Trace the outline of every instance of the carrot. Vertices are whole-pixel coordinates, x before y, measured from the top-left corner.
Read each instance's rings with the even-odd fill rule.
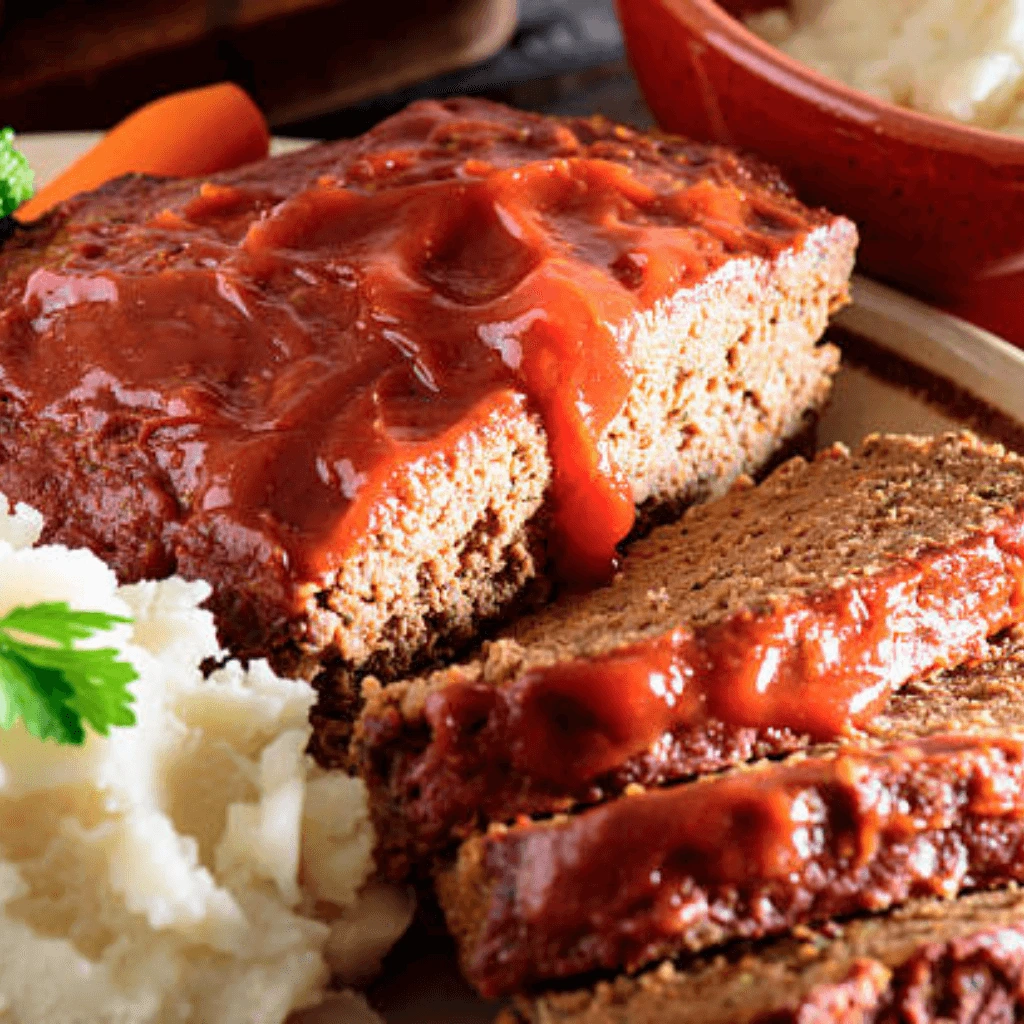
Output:
[[[115,126],[90,150],[15,212],[18,221],[32,221],[66,198],[94,188],[122,174],[134,172],[177,177],[196,176],[231,168],[267,155],[270,139],[266,120],[248,95],[233,83],[222,83],[203,88],[176,93],[146,105]]]

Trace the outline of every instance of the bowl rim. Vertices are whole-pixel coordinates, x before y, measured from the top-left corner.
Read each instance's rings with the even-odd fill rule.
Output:
[[[713,0],[653,0],[684,18],[688,9],[703,17],[702,35],[732,59],[763,77],[767,77],[756,65],[767,65],[783,73],[784,78],[779,85],[820,107],[826,107],[845,119],[853,119],[886,134],[898,134],[935,147],[945,142],[947,148],[963,149],[972,143],[975,153],[995,160],[1024,161],[1024,138],[914,110],[880,98],[828,77],[759,37],[738,18]],[[637,0],[618,0],[624,7]]]

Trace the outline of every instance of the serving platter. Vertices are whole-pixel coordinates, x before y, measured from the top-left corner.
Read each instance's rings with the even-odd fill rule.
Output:
[[[869,280],[858,277],[854,283],[854,303],[837,317],[834,338],[844,349],[844,365],[837,378],[833,398],[816,429],[819,446],[838,441],[854,446],[865,434],[875,431],[932,433],[967,426],[1024,451],[1024,353],[990,333]],[[498,1005],[478,1000],[459,977],[453,958],[441,939],[421,933],[407,936],[391,956],[384,974],[370,991],[370,1001],[389,1024],[481,1024],[493,1020]],[[18,142],[35,169],[38,183],[43,184],[96,141],[92,133],[21,135]],[[325,1009],[304,1015],[308,1024],[352,1024],[350,1012]],[[300,140],[275,140],[274,152],[284,152],[308,144]]]

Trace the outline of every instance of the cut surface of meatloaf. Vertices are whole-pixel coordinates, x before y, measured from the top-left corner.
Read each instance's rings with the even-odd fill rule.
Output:
[[[363,135],[199,180],[124,179],[72,200],[6,241],[0,251],[0,491],[45,513],[48,540],[92,547],[127,580],[178,573],[211,581],[223,639],[237,654],[268,654],[289,671],[314,672],[325,664],[392,675],[464,641],[551,567],[572,580],[605,573],[640,504],[685,503],[720,491],[738,474],[761,467],[825,400],[838,356],[821,338],[829,312],[845,302],[857,233],[849,221],[803,207],[769,169],[719,148],[640,134],[600,119],[556,121],[476,100],[417,103]]]
[[[535,1000],[521,999],[500,1024],[910,1024],[1009,1024],[1024,1016],[1024,894],[1015,888],[945,900],[917,900],[890,913],[804,931],[798,936],[741,947],[728,953],[674,966],[668,962],[640,976],[600,982],[590,989],[546,995]]]
[[[898,436],[869,438],[854,455],[836,447],[812,461],[791,460],[756,488],[741,487],[720,500],[692,509],[680,522],[659,528],[630,547],[621,572],[609,587],[562,599],[537,615],[523,619],[470,663],[381,688],[370,682],[352,753],[371,789],[383,866],[396,876],[482,825],[599,801],[633,783],[658,784],[864,730],[899,686],[936,666],[954,665],[977,652],[984,639],[1024,617],[1024,460],[965,434],[926,439]]]
[[[436,887],[467,978],[485,995],[508,993],[595,971],[633,970],[661,958],[785,932],[792,928],[897,905],[915,897],[945,896],[1024,880],[1024,637],[1015,632],[996,641],[984,659],[932,676],[898,696],[877,723],[877,738],[863,738],[662,788],[635,787],[612,801],[567,816],[495,826],[463,843],[454,864],[438,873]]]

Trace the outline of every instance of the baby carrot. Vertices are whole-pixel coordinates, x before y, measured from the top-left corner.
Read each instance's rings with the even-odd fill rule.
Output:
[[[17,210],[16,219],[25,222],[35,219],[61,201],[80,192],[89,190],[123,174],[134,172],[177,177],[196,176],[230,168],[266,156],[270,144],[266,120],[247,94],[233,83],[222,83],[199,89],[176,93],[146,105],[115,126],[88,152]]]

